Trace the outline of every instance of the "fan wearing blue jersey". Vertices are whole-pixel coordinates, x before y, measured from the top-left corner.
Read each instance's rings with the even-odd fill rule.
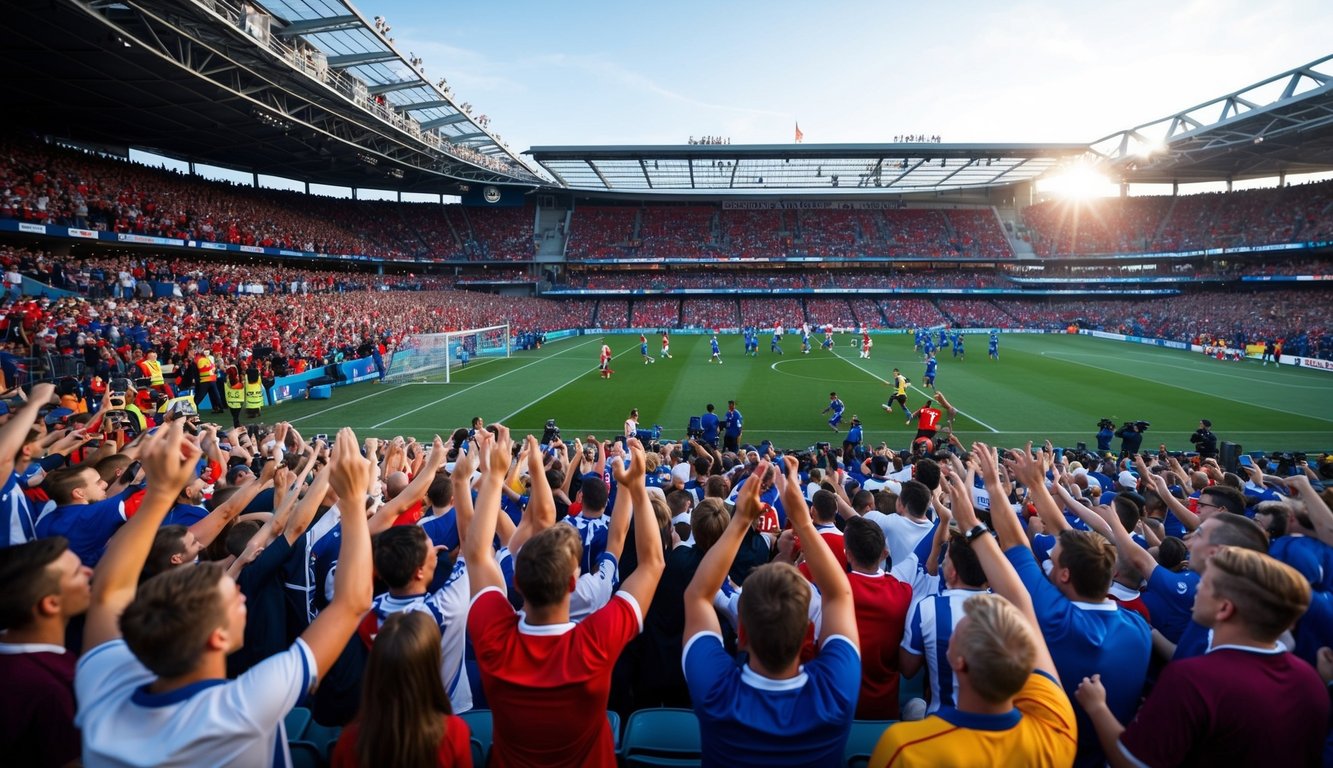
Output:
[[[332,451],[330,478],[342,515],[341,547],[333,599],[287,651],[270,657],[233,681],[225,678],[225,658],[241,645],[247,616],[244,600],[234,581],[215,563],[175,568],[137,584],[157,529],[181,491],[194,477],[201,449],[183,438],[183,421],[175,421],[142,439],[140,457],[148,477],[147,489],[137,513],[116,533],[97,569],[84,635],[85,654],[77,666],[75,685],[80,708],[76,723],[81,729],[85,765],[137,764],[235,766],[291,764],[283,719],[339,657],[371,603],[372,565],[365,504],[373,470],[350,429],[342,429]]]
[[[722,360],[720,354],[720,349],[716,333],[710,339],[710,343],[711,355],[709,361],[710,363],[715,360],[718,364],[722,364]]]
[[[1116,561],[1116,548],[1100,534],[1072,529],[1045,485],[1044,452],[1034,459],[1030,445],[1010,452],[1005,462],[1032,499],[1047,531],[1057,535],[1057,542],[1051,552],[1052,568],[1048,577],[1037,562],[1017,516],[1010,514],[991,515],[1002,547],[1031,595],[1040,627],[1050,643],[1050,651],[1071,700],[1081,680],[1100,673],[1107,679],[1108,705],[1123,723],[1131,719],[1142,696],[1152,649],[1151,631],[1141,615],[1121,608],[1108,597]],[[1085,710],[1075,706],[1079,727],[1077,766],[1102,766],[1107,760]],[[974,450],[991,499],[1005,498],[998,472],[997,456],[985,444],[977,443]]]
[[[845,407],[844,403],[839,399],[836,392],[830,392],[830,402],[821,413],[826,414],[832,412],[828,422],[832,430],[836,432],[840,424]]]
[[[802,667],[800,653],[809,623],[811,587],[799,571],[787,563],[771,563],[758,567],[747,576],[739,600],[738,646],[748,652],[748,663],[740,665],[726,652],[713,602],[748,531],[763,512],[759,483],[745,483],[737,499],[736,510],[722,537],[707,551],[686,591],[683,667],[700,728],[704,765],[826,766],[843,765],[843,752],[854,716],[861,679],[859,641],[852,591],[846,573],[815,526],[802,493],[796,458],[786,456],[782,503],[795,533],[800,538],[812,579],[822,598],[821,624],[817,640],[818,655]],[[754,471],[760,476],[768,475],[770,464],[763,460]]]
[[[941,487],[947,490],[956,519],[996,595],[974,595],[962,603],[964,617],[954,625],[944,660],[957,680],[957,707],[944,707],[922,721],[900,723],[886,729],[868,763],[873,768],[949,765],[988,768],[997,765],[1068,766],[1075,757],[1076,726],[1073,708],[1060,686],[1060,679],[1035,614],[1031,595],[972,506],[972,489],[958,471],[945,471]],[[993,519],[1010,518],[1017,527],[1017,516],[995,514]]]
[[[25,472],[31,461],[33,453],[37,451],[40,434],[30,434],[41,407],[49,402],[55,393],[54,384],[42,383],[33,387],[27,403],[10,417],[0,430],[0,477],[3,481],[3,487],[0,491],[0,547],[12,546],[36,539],[36,517],[24,492],[26,483]]]

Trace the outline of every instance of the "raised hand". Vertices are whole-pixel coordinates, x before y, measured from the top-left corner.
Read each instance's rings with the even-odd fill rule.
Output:
[[[735,507],[735,516],[743,521],[748,525],[752,525],[762,512],[762,503],[760,499],[762,482],[761,478],[765,477],[771,465],[765,460],[760,462],[738,494]],[[788,510],[789,518],[792,511]]]
[[[340,505],[344,502],[363,503],[369,488],[373,473],[373,465],[371,460],[361,456],[356,436],[350,428],[345,427],[339,431],[333,450],[330,466],[329,484],[340,499]]]
[[[1029,440],[1024,449],[1015,449],[1010,451],[1009,456],[1004,462],[1011,470],[1019,481],[1029,488],[1044,484],[1044,469],[1041,461],[1032,457],[1032,444]]]
[[[630,451],[631,462],[627,468],[622,460],[616,460],[612,462],[612,468],[613,476],[618,484],[631,485],[642,481],[646,472],[646,461],[645,454],[642,444],[636,439],[631,438],[628,442]]]
[[[513,442],[508,428],[501,424],[496,424],[497,434],[494,440],[490,441],[490,445],[487,458],[488,465],[485,471],[503,476],[507,474],[513,460]]]
[[[195,471],[201,454],[199,448],[183,439],[183,421],[175,420],[165,427],[146,437],[141,444],[139,458],[147,475],[148,486],[152,491],[173,497],[178,496],[181,490],[196,477]]]

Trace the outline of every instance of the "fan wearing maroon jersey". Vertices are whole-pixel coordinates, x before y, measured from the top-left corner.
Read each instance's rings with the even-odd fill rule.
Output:
[[[514,584],[525,600],[525,615],[517,614],[506,597],[505,582],[492,550],[501,492],[514,452],[508,429],[497,424],[495,438],[486,429],[477,432],[483,474],[471,528],[462,545],[474,595],[467,623],[488,701],[494,713],[494,742],[490,764],[495,767],[538,765],[616,767],[612,734],[606,716],[612,669],[625,646],[639,633],[664,567],[664,551],[645,483],[645,453],[637,439],[628,440],[631,463],[615,462],[613,468],[621,493],[632,493],[638,566],[609,603],[577,624],[569,622],[570,597],[580,573],[581,542],[574,526],[554,525],[531,536],[515,555]]]

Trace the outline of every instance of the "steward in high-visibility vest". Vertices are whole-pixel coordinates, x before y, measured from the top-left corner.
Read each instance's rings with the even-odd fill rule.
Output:
[[[245,405],[245,383],[235,366],[228,366],[226,373],[226,381],[224,385],[226,407],[230,410],[233,421],[233,427],[241,427],[241,412]]]
[[[165,381],[161,364],[158,361],[156,351],[150,350],[145,355],[143,359],[139,361],[137,365],[143,375],[150,380],[150,387],[165,393],[168,397],[172,397],[174,393],[170,390]]]
[[[198,384],[195,393],[195,405],[198,406],[206,395],[208,399],[210,407],[213,413],[223,413],[223,396],[219,386],[217,371],[214,361],[205,351],[201,350],[196,355],[194,363],[197,372]]]
[[[245,405],[249,416],[255,417],[259,415],[264,403],[264,390],[258,367],[252,366],[247,370],[244,390],[245,396]]]

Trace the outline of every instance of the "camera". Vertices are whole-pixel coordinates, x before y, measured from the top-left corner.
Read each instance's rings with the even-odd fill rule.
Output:
[[[557,425],[555,419],[549,419],[545,424],[542,436],[540,440],[540,444],[545,446],[555,441],[560,441],[560,429]]]
[[[1115,423],[1110,419],[1104,418],[1099,421],[1097,425],[1099,429],[1115,429]]]
[[[815,444],[815,450],[818,452],[828,452],[831,448],[831,443],[822,441]]]

